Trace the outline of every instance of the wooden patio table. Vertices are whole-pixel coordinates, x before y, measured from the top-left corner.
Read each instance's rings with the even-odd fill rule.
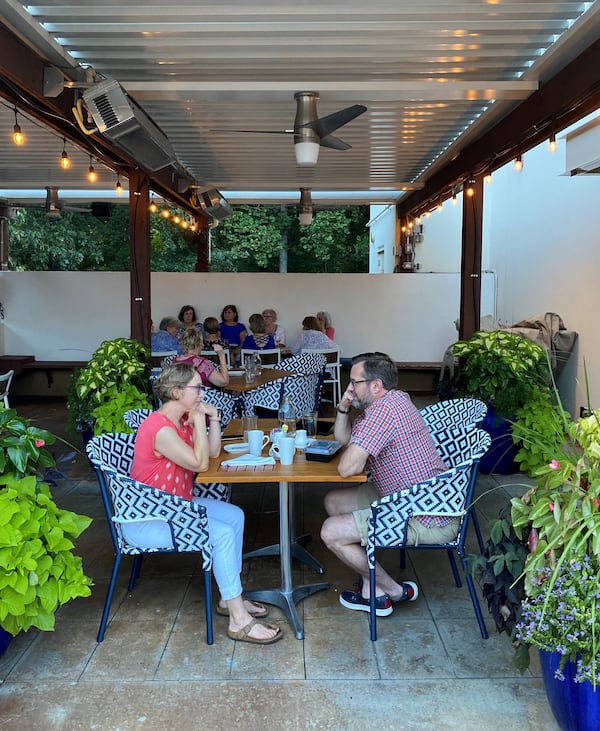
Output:
[[[224,390],[240,393],[244,393],[274,381],[281,378],[297,375],[295,372],[263,367],[261,373],[255,377],[254,381],[250,383],[246,383],[245,374],[234,376],[230,375],[229,385],[223,387]]]
[[[317,592],[329,588],[329,583],[323,582],[297,586],[293,586],[291,561],[292,557],[293,517],[292,502],[294,483],[359,483],[367,481],[364,473],[343,479],[337,471],[340,453],[328,462],[307,461],[303,452],[296,451],[293,465],[283,466],[277,461],[275,465],[267,465],[255,467],[241,467],[230,469],[220,463],[227,459],[231,459],[234,455],[222,451],[218,458],[210,458],[208,471],[199,473],[198,478],[202,482],[259,483],[271,482],[279,484],[279,527],[280,583],[279,587],[247,592],[243,595],[250,600],[263,602],[280,607],[288,617],[297,639],[304,639],[304,630],[296,609],[296,603]],[[270,424],[277,423],[273,420],[259,420],[259,427],[266,431],[271,428]],[[260,555],[265,549],[248,555]],[[266,549],[273,554],[272,546]]]

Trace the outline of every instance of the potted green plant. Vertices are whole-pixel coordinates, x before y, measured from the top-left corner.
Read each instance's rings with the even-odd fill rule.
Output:
[[[516,635],[522,645],[539,647],[546,690],[557,721],[565,731],[599,728],[600,722],[600,620],[600,410],[574,422],[566,418],[563,424],[564,439],[551,462],[537,470],[537,484],[521,497],[512,499],[512,522],[517,535],[528,538],[529,552],[523,572],[525,596]]]
[[[74,539],[91,524],[91,518],[60,509],[53,500],[49,485],[42,480],[42,472],[56,464],[46,447],[56,441],[50,432],[31,426],[26,419],[18,417],[14,409],[0,408],[0,625],[5,639],[33,626],[43,630],[54,629],[54,615],[59,606],[78,596],[89,596],[91,581],[83,572],[81,559],[73,553]]]
[[[476,332],[469,340],[456,342],[453,347],[453,354],[458,360],[452,379],[453,392],[459,396],[472,396],[480,399],[488,405],[488,413],[483,425],[493,438],[492,447],[480,463],[483,472],[514,472],[513,460],[517,450],[513,443],[511,422],[517,412],[537,390],[550,390],[548,358],[542,347],[523,337],[501,330],[488,332]]]
[[[144,345],[133,339],[120,338],[103,342],[93,355],[86,367],[73,374],[67,396],[67,404],[69,411],[69,429],[71,433],[98,434],[110,430],[130,432],[121,417],[130,408],[151,408],[149,377],[150,373],[149,363],[150,352]]]

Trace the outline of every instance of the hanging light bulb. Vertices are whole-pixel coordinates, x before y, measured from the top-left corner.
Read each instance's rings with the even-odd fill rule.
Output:
[[[184,230],[188,228],[189,224],[188,223],[185,219],[181,221],[181,228],[184,229]]]
[[[71,165],[70,159],[66,150],[66,140],[67,139],[63,138],[63,148],[61,156],[61,160],[60,164],[63,169],[69,169]]]
[[[18,122],[17,111],[16,106],[14,109],[15,123],[13,129],[13,141],[15,145],[19,146],[23,145],[25,141],[25,137]]]
[[[149,206],[149,210],[151,213],[155,213],[158,211],[158,207],[155,202],[153,198],[151,198],[151,201]]]
[[[558,146],[556,141],[556,137],[554,133],[554,131],[550,136],[548,144],[548,148],[550,152],[554,152],[556,151]]]
[[[471,178],[468,182],[465,191],[466,196],[471,197],[473,197],[475,193],[475,180]]]
[[[443,209],[443,203],[440,197],[436,206],[436,210],[438,211],[442,211]]]
[[[514,169],[519,172],[522,171],[523,167],[523,162],[522,155],[518,154],[514,161]]]
[[[492,175],[491,171],[488,171],[485,176],[484,178],[484,182],[487,184],[491,184],[492,180]]]
[[[95,183],[97,179],[97,174],[93,166],[93,162],[91,154],[89,159],[90,161],[87,177],[90,183]]]
[[[177,214],[175,214],[172,219],[175,224],[179,224],[181,219],[180,218]]]
[[[458,202],[456,190],[454,187],[452,190],[452,199],[451,199],[453,207],[454,206],[456,206]]]
[[[118,196],[122,196],[123,190],[120,180],[120,175],[118,172],[117,176],[117,180],[115,188],[116,192]]]
[[[170,216],[170,211],[167,209],[169,208],[163,208],[161,211],[161,215],[163,218],[168,219]]]

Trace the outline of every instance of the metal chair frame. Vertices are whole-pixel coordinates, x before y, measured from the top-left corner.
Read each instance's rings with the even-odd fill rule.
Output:
[[[206,510],[203,506],[174,496],[134,480],[126,476],[131,464],[135,435],[117,434],[104,434],[92,438],[85,449],[97,476],[114,550],[114,561],[97,637],[98,642],[103,642],[122,560],[125,555],[133,555],[133,562],[128,585],[128,591],[133,591],[141,570],[142,559],[146,554],[185,552],[196,552],[201,553],[205,604],[206,640],[209,645],[214,643],[212,608],[212,551],[209,537]],[[171,535],[171,545],[160,548],[140,548],[127,541],[123,529],[127,524],[141,521],[159,521],[167,524]]]
[[[14,370],[11,369],[5,373],[0,375],[0,401],[3,401],[5,408],[10,408],[9,403],[8,397],[11,384],[14,374]]]

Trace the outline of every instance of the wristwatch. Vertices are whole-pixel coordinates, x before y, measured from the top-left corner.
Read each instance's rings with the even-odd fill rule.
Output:
[[[339,404],[336,409],[337,412],[342,414],[346,414],[346,415],[350,413],[351,409],[343,410],[345,409],[340,408]]]

